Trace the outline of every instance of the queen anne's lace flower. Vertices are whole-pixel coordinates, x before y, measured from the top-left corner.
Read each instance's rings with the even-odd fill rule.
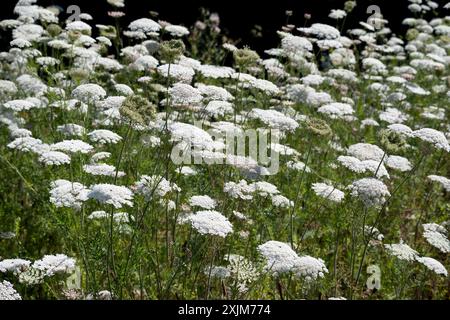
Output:
[[[218,212],[213,210],[208,210],[206,211],[199,211],[194,214],[189,216],[188,220],[192,225],[192,227],[202,234],[216,235],[221,237],[225,237],[234,230],[233,229],[232,225],[228,220],[228,219]]]
[[[271,197],[272,203],[272,204],[274,207],[287,208],[293,207],[294,203],[294,202],[289,200],[289,199],[284,196],[280,195],[274,195]]]
[[[63,140],[63,141],[55,143],[50,146],[51,150],[63,151],[73,153],[78,153],[86,154],[92,151],[93,147],[90,145],[80,140]]]
[[[93,102],[98,101],[106,97],[106,91],[100,86],[96,84],[82,84],[75,88],[72,92],[72,97],[85,103]]]
[[[23,299],[21,297],[13,287],[11,283],[5,280],[2,281],[4,282],[0,282],[0,300],[19,300]]]
[[[373,178],[365,178],[355,181],[347,188],[351,190],[351,195],[360,199],[367,207],[383,205],[386,201],[386,197],[390,197],[390,194],[385,184],[381,181],[377,179]]]
[[[8,148],[14,149],[25,152],[31,152],[40,154],[41,153],[46,151],[50,151],[50,147],[42,142],[40,139],[38,139],[31,137],[19,137],[14,140],[7,145]]]
[[[318,113],[323,113],[329,116],[330,118],[335,119],[346,119],[354,113],[354,111],[351,105],[344,103],[338,103],[337,102],[333,103],[324,105],[318,109]]]
[[[413,136],[418,138],[424,141],[429,142],[435,146],[436,148],[441,149],[445,151],[450,152],[450,146],[448,141],[443,133],[434,129],[428,128],[422,128],[424,129],[420,129],[413,132]]]
[[[62,152],[56,151],[47,151],[49,152],[44,152],[40,154],[39,159],[39,161],[45,164],[46,165],[56,165],[69,164],[71,160],[70,156],[69,156]]]
[[[160,28],[161,29],[160,25],[156,22],[150,19],[146,18],[141,18],[131,22],[128,27],[131,31],[140,32],[147,34],[154,32],[159,32]]]
[[[333,186],[322,183],[313,183],[312,188],[315,192],[317,195],[334,202],[341,202],[345,196],[344,192],[341,191]]]
[[[296,264],[298,256],[294,250],[287,244],[282,242],[274,241],[269,241],[257,247],[260,254],[264,256],[267,262],[266,268],[272,272],[277,273],[284,273],[292,271]]]
[[[417,260],[419,262],[426,266],[429,270],[433,271],[437,274],[440,275],[444,275],[446,278],[448,275],[448,273],[445,267],[438,261],[432,258],[428,257],[418,257]]]
[[[248,115],[253,118],[258,119],[272,128],[281,130],[285,131],[289,131],[293,132],[298,128],[299,124],[294,120],[275,110],[265,110],[256,108],[251,111],[252,112]]]
[[[61,179],[52,182],[51,185],[52,189],[50,191],[50,201],[57,207],[68,207],[73,208],[79,210],[81,207],[84,201],[88,200],[88,194],[90,190],[80,183],[76,182],[72,182],[65,180]]]
[[[42,259],[38,260],[33,263],[32,268],[39,270],[45,273],[46,276],[52,276],[57,273],[68,273],[75,268],[75,259],[69,257],[64,254],[59,254],[55,255],[45,255]]]
[[[267,262],[266,269],[276,274],[291,272],[300,277],[304,277],[306,281],[316,280],[318,278],[324,277],[324,273],[329,273],[323,261],[324,260],[314,258],[309,256],[298,256],[297,254],[288,244],[276,241],[269,241],[258,246],[258,250],[265,258]]]
[[[384,154],[384,152],[382,149],[375,145],[366,143],[359,143],[352,145],[348,148],[347,153],[349,155],[355,157],[361,161],[366,160],[372,160],[380,162],[383,158]]]
[[[141,176],[139,181],[137,181],[133,187],[137,193],[143,195],[146,199],[150,199],[155,196],[163,197],[170,192],[179,192],[182,190],[174,183],[172,183],[163,177],[158,175],[150,176],[145,175]]]
[[[121,208],[125,205],[133,207],[133,192],[126,187],[109,184],[97,184],[92,186],[87,196],[88,198],[97,200],[101,203],[112,205],[116,208]]]
[[[304,277],[306,281],[318,280],[316,278],[323,278],[325,273],[328,273],[328,270],[325,265],[323,260],[309,256],[301,256],[296,259],[293,271],[297,276]]]
[[[115,133],[109,130],[102,129],[98,129],[91,132],[87,134],[89,138],[92,142],[96,142],[102,144],[109,144],[107,143],[115,144],[122,140],[122,137]]]
[[[450,192],[450,179],[447,178],[442,176],[434,175],[429,175],[428,178],[429,179],[432,181],[439,182],[442,186],[447,192]]]
[[[410,261],[418,260],[419,256],[418,252],[413,249],[409,246],[401,241],[400,243],[396,244],[385,244],[384,246],[389,253],[394,256],[401,260]]]
[[[435,223],[429,224],[423,224],[424,230],[423,235],[427,241],[427,242],[444,253],[450,253],[450,242],[447,238],[447,232],[445,228]]]
[[[388,156],[386,162],[386,166],[393,169],[401,171],[401,172],[410,171],[412,170],[412,166],[408,159],[405,158],[400,156]]]
[[[194,69],[191,67],[189,67],[177,64],[165,64],[158,67],[157,70],[160,75],[164,77],[168,77],[176,79],[178,81],[185,83],[190,83],[192,80],[195,73]]]
[[[27,100],[20,99],[18,100],[12,100],[5,103],[3,105],[6,109],[10,109],[10,110],[18,112],[26,110],[29,110],[36,107],[37,106],[33,103]]]
[[[189,34],[189,30],[186,27],[177,25],[169,25],[164,27],[164,31],[168,32],[170,35],[178,37],[182,37]]]
[[[104,176],[115,177],[117,172],[117,177],[121,177],[125,176],[125,172],[121,171],[116,172],[116,168],[114,166],[106,164],[88,164],[83,166],[83,170],[86,172],[95,176]]]
[[[0,272],[11,272],[18,273],[26,269],[30,266],[31,262],[29,260],[19,259],[7,259],[0,261]]]
[[[210,197],[206,195],[201,195],[203,196],[192,196],[189,200],[189,204],[192,206],[197,206],[206,209],[213,209],[216,207],[217,203],[215,200]]]
[[[229,182],[225,183],[223,191],[233,198],[239,198],[245,200],[251,200],[253,197],[252,193],[254,192],[254,188],[252,186],[248,185],[247,181],[243,180],[241,180],[241,181],[237,183],[233,182]]]
[[[307,34],[315,37],[319,39],[336,39],[340,37],[340,31],[335,28],[331,26],[324,24],[318,23],[314,23],[308,28],[298,28],[298,30]]]

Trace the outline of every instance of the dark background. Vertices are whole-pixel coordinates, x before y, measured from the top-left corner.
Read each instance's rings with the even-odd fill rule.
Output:
[[[130,21],[143,17],[149,17],[149,11],[159,12],[159,19],[175,24],[180,24],[190,27],[200,16],[200,7],[206,7],[212,12],[219,13],[221,20],[221,29],[234,40],[241,39],[239,45],[247,45],[259,51],[277,46],[279,39],[276,33],[282,25],[286,24],[285,10],[293,10],[293,16],[289,18],[289,22],[299,27],[304,25],[304,13],[310,13],[312,17],[310,23],[319,22],[326,23],[335,26],[335,21],[327,17],[331,9],[343,9],[344,0],[272,0],[266,1],[244,0],[125,0],[125,8],[121,8],[127,15],[121,19],[122,28],[128,25]],[[370,14],[366,13],[368,6],[375,4],[379,6],[385,18],[389,20],[389,27],[396,33],[402,34],[403,28],[401,23],[404,18],[410,15],[407,9],[409,2],[405,0],[358,0],[356,9],[346,18],[345,28],[356,27],[361,20],[366,21]],[[45,7],[49,5],[58,5],[65,10],[60,16],[60,20],[68,16],[65,11],[68,6],[74,4],[80,6],[81,10],[92,15],[95,21],[90,24],[113,24],[113,20],[107,16],[107,11],[118,10],[110,5],[104,0],[39,0],[38,4]],[[0,19],[14,18],[13,9],[17,1],[5,0],[0,0]],[[263,37],[255,38],[251,32],[255,25],[261,25]],[[443,5],[448,1],[434,0]]]

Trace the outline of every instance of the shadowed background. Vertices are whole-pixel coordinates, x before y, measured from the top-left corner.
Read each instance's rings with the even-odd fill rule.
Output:
[[[105,24],[111,24],[114,20],[107,15],[107,11],[123,9],[126,14],[121,23],[123,28],[133,20],[143,17],[149,17],[149,11],[155,11],[159,13],[158,19],[164,20],[174,24],[180,24],[190,27],[200,16],[200,7],[208,8],[212,12],[219,13],[221,20],[220,26],[223,31],[234,40],[240,39],[239,45],[248,45],[257,50],[262,50],[277,46],[279,39],[276,33],[287,21],[286,10],[292,10],[293,14],[289,19],[289,23],[302,27],[305,23],[304,14],[308,12],[311,16],[310,23],[319,22],[326,23],[335,26],[337,22],[327,17],[331,9],[343,9],[345,0],[277,0],[271,1],[257,0],[183,0],[149,0],[125,0],[125,8],[118,9],[111,6],[104,0],[39,0],[38,4],[45,7],[49,5],[59,5],[64,11],[60,16],[60,20],[69,16],[66,12],[67,7],[74,4],[79,6],[82,11],[93,15],[94,23]],[[407,8],[409,0],[358,0],[356,9],[346,18],[345,27],[356,27],[361,20],[365,21],[371,15],[367,13],[367,8],[374,4],[379,6],[385,18],[389,20],[389,27],[396,33],[401,31],[402,27],[401,23],[404,18],[409,16]],[[13,9],[17,1],[1,0],[2,8],[0,14],[0,19],[14,18]],[[261,27],[259,37],[254,37],[255,24]]]

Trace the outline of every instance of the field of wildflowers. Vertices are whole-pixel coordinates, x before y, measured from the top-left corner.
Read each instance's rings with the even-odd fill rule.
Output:
[[[450,72],[450,3],[421,0],[410,0],[410,17],[403,21],[406,33],[394,35],[379,12],[352,29],[344,28],[357,2],[351,1],[329,13],[332,24],[310,22],[303,26],[285,25],[278,30],[279,46],[260,52],[238,45],[221,33],[219,15],[207,13],[191,27],[174,25],[147,14],[125,26],[121,21],[124,0],[104,0],[111,20],[110,25],[98,25],[90,14],[81,12],[63,20],[55,7],[44,8],[35,0],[19,0],[14,10],[17,18],[0,21],[0,33],[10,44],[0,51],[0,299],[296,299],[449,299],[450,155]]]

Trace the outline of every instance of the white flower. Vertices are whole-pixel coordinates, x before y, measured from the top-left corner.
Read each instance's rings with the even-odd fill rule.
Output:
[[[232,68],[224,66],[206,65],[200,65],[195,69],[199,72],[205,77],[208,78],[218,79],[221,78],[229,78],[235,72]]]
[[[410,261],[418,260],[419,256],[418,252],[414,250],[406,244],[401,241],[400,243],[396,244],[385,244],[384,246],[389,253],[394,256],[401,260]]]
[[[351,195],[360,199],[367,207],[383,205],[386,201],[386,197],[390,197],[390,194],[385,184],[381,181],[377,179],[373,178],[365,178],[355,181],[350,185],[347,188],[351,190]]]
[[[113,205],[116,208],[121,208],[125,205],[133,207],[133,192],[126,187],[109,184],[96,184],[91,186],[90,190],[87,196],[88,198],[97,200],[101,203]]]
[[[413,135],[413,130],[408,126],[401,124],[392,124],[387,127],[390,131],[391,131],[410,137]]]
[[[259,181],[249,185],[249,187],[254,190],[252,191],[264,197],[266,196],[279,194],[279,192],[278,188],[274,185],[270,183],[263,181]]]
[[[64,254],[59,254],[55,255],[45,255],[42,259],[38,260],[33,263],[32,268],[39,270],[45,273],[46,276],[52,276],[57,273],[68,273],[75,268],[75,259],[69,257]]]
[[[266,110],[255,108],[250,112],[249,117],[253,118],[258,119],[272,128],[279,129],[283,131],[289,131],[293,132],[298,128],[299,124],[294,120],[275,110]]]
[[[248,185],[246,180],[242,180],[241,181],[237,183],[233,182],[227,182],[225,183],[223,191],[233,198],[239,198],[245,200],[251,200],[253,197],[252,193],[254,192],[254,188]]]
[[[176,171],[185,176],[193,176],[197,174],[197,172],[196,170],[192,168],[187,166],[184,166],[180,168]]]
[[[188,83],[192,82],[193,77],[195,74],[195,72],[193,68],[177,64],[170,64],[170,70],[169,68],[169,64],[164,64],[158,67],[157,66],[157,70],[160,75],[164,77],[168,77],[176,79],[176,80],[184,83]]]
[[[305,52],[312,51],[313,47],[312,43],[306,38],[292,35],[288,33],[281,41],[281,45],[285,52],[288,54],[300,53]]]
[[[403,157],[399,156],[388,156],[386,162],[386,166],[390,168],[398,170],[402,172],[408,171],[412,170],[412,166],[409,160]]]
[[[118,84],[114,85],[115,90],[121,95],[128,96],[133,94],[134,93],[132,89],[127,85],[123,84]]]
[[[206,97],[204,98],[208,100],[213,100],[230,101],[234,99],[234,97],[224,88],[212,85],[205,85],[201,83],[196,83],[196,86],[202,95]]]
[[[348,148],[347,153],[349,155],[355,157],[361,161],[366,160],[372,160],[380,162],[383,158],[384,154],[384,152],[382,149],[375,145],[364,143],[359,143],[352,145]]]
[[[434,223],[430,223],[432,224],[425,224],[423,225],[424,229],[424,231],[423,235],[427,241],[427,242],[444,253],[450,253],[450,241],[447,239],[446,234],[446,229],[439,225]]]
[[[111,155],[111,153],[107,152],[99,152],[93,155],[92,155],[91,159],[91,163],[97,163],[98,161],[106,159],[110,157]]]
[[[96,176],[104,176],[115,177],[116,175],[116,170],[115,166],[110,165],[106,164],[86,164],[88,165],[83,165],[83,171]],[[121,171],[117,171],[117,177],[121,177],[125,176],[125,172]]]
[[[272,203],[272,204],[274,207],[287,208],[292,207],[294,206],[294,202],[289,200],[289,199],[281,195],[274,195],[271,197]]]
[[[80,137],[84,135],[86,130],[85,129],[83,126],[75,124],[65,124],[63,125],[59,125],[57,128],[57,132],[60,132],[68,136],[80,136]]]
[[[36,105],[28,100],[19,99],[17,100],[12,100],[5,103],[3,105],[6,109],[10,109],[10,110],[18,112],[26,110],[29,110],[33,108],[36,108]]]
[[[445,118],[445,109],[436,107],[435,106],[432,106],[424,108],[424,112],[421,113],[421,116],[427,119],[440,120],[444,120]]]
[[[98,129],[91,132],[87,134],[87,135],[91,141],[96,142],[102,144],[106,144],[108,143],[115,144],[122,140],[122,137],[115,133],[109,130],[102,129]]]
[[[204,196],[192,196],[189,200],[189,204],[192,206],[197,206],[206,209],[213,209],[216,207],[217,203],[215,200],[206,195],[202,195]]]
[[[429,270],[433,271],[437,274],[440,275],[444,275],[446,278],[448,275],[448,273],[445,267],[438,261],[432,258],[428,257],[418,257],[417,260],[419,262],[426,266]]]
[[[318,278],[323,278],[325,273],[328,273],[328,270],[325,265],[323,260],[319,259],[309,256],[301,256],[296,259],[293,269],[293,271],[297,276],[304,277],[306,281],[316,280]]]
[[[0,272],[11,272],[18,273],[28,268],[31,263],[29,260],[19,259],[6,259],[1,261],[0,262]]]
[[[331,117],[329,118],[336,119],[345,119],[349,116],[351,116],[354,112],[354,111],[351,105],[344,103],[340,103],[336,102],[334,103],[324,105],[317,110],[319,111],[317,112],[326,114]]]
[[[60,179],[52,182],[51,185],[52,189],[50,191],[50,202],[54,204],[57,207],[68,207],[73,208],[79,210],[84,202],[88,199],[87,195],[90,190],[80,183],[67,181],[67,180]]]
[[[166,26],[165,26],[164,30],[170,34],[170,35],[178,37],[182,37],[189,34],[189,30],[186,27],[177,25],[168,25]]]
[[[222,237],[224,237],[233,231],[232,225],[228,220],[228,219],[218,212],[213,210],[208,210],[204,211],[199,211],[194,214],[189,216],[188,219],[192,225],[192,227],[202,234],[206,234],[215,235]]]
[[[324,273],[329,273],[323,262],[323,260],[314,258],[309,256],[298,256],[291,248],[288,244],[276,241],[269,241],[258,247],[258,251],[267,259],[266,269],[276,274],[292,272],[299,277],[304,277],[306,281],[315,280],[324,276]]]
[[[52,57],[38,57],[35,62],[44,67],[45,67],[58,65],[60,62],[61,61],[57,59]]]
[[[156,68],[159,64],[158,60],[156,59],[152,56],[148,55],[145,55],[140,57],[136,60],[130,65],[133,69],[135,69],[139,71],[148,71],[148,70]]]
[[[80,21],[75,21],[68,23],[66,26],[66,30],[69,31],[74,31],[85,32],[90,34],[92,29],[91,26],[84,22]]]
[[[339,203],[343,200],[345,196],[344,192],[341,191],[333,186],[322,183],[313,183],[312,188],[318,196],[320,196],[331,201]]]
[[[151,176],[143,175],[139,178],[141,179],[135,183],[134,188],[136,192],[144,196],[147,200],[151,199],[155,195],[160,197],[164,197],[167,193],[172,192],[179,192],[182,190],[174,183],[172,183],[161,176],[157,175]]]
[[[170,101],[173,105],[178,106],[194,106],[199,105],[203,98],[199,90],[187,84],[181,83],[175,83],[169,90],[170,97],[171,101]]]
[[[51,150],[63,151],[68,152],[75,153],[79,152],[83,154],[87,154],[93,150],[93,146],[90,145],[80,140],[63,140],[63,141],[50,145]]]
[[[50,147],[42,142],[40,139],[38,139],[31,137],[19,137],[14,140],[7,145],[8,148],[13,149],[14,149],[25,152],[31,152],[40,154],[40,153],[44,152],[49,151]]]
[[[442,186],[447,192],[450,192],[450,179],[447,178],[442,176],[434,175],[429,175],[428,178],[429,179],[432,181],[439,182]]]
[[[11,283],[5,280],[2,281],[4,282],[0,282],[0,300],[22,300],[22,298],[21,297],[13,287]]]
[[[311,172],[311,169],[302,162],[300,161],[288,161],[286,164],[287,167],[294,170],[298,171],[303,172],[303,171],[308,173]]]
[[[69,164],[71,160],[70,156],[69,156],[62,152],[56,151],[47,151],[49,152],[44,152],[40,154],[39,161],[45,164],[46,165],[56,165]]]
[[[32,45],[32,43],[30,41],[20,38],[13,40],[10,42],[10,46],[13,47],[24,48],[33,46]]]
[[[308,28],[298,28],[298,30],[307,34],[315,37],[319,39],[338,39],[340,36],[340,31],[335,28],[331,26],[324,24],[318,23],[314,23]]]
[[[100,86],[96,84],[82,84],[75,88],[72,92],[72,97],[86,103],[98,101],[106,97],[106,91]]]
[[[339,9],[332,9],[329,15],[329,17],[333,19],[338,20],[342,19],[347,16],[347,15],[346,11]]]
[[[258,246],[258,251],[264,256],[267,261],[266,268],[274,273],[284,273],[292,271],[295,266],[297,262],[298,256],[294,250],[287,244],[282,242],[274,241],[270,241]]]
[[[14,82],[7,80],[0,80],[0,94],[5,95],[11,95],[16,93],[18,89]]]
[[[247,285],[258,279],[260,274],[258,269],[248,260],[244,257],[239,255],[234,254],[230,254],[226,256],[225,255],[225,259],[228,263],[227,268],[230,272],[232,277],[236,280],[239,286],[239,291],[243,292],[247,291]]]
[[[214,151],[223,150],[225,147],[224,143],[219,141],[214,140],[210,134],[206,131],[196,126],[190,124],[178,122],[174,122],[169,125],[169,130],[171,133],[171,138],[175,141],[181,141],[197,149],[203,150]]]
[[[380,120],[387,122],[390,124],[400,124],[407,120],[408,118],[409,117],[397,109],[396,108],[392,108],[388,107],[385,111],[380,112],[379,116]]]
[[[22,24],[14,29],[13,32],[13,38],[16,39],[20,38],[29,41],[36,41],[43,35],[44,31],[43,27],[39,25],[35,24]]]
[[[111,5],[115,7],[119,7],[121,8],[125,6],[124,1],[125,0],[107,0],[107,2]]]
[[[161,29],[160,25],[156,22],[150,19],[146,18],[141,18],[136,20],[135,20],[129,24],[128,28],[132,31],[141,32],[147,34],[157,32]]]
[[[230,114],[234,112],[234,110],[233,106],[230,102],[224,101],[220,101],[212,100],[214,101],[210,101],[204,109],[202,109],[203,112],[212,117],[224,116],[226,114]]]
[[[436,148],[446,150],[444,151],[450,152],[450,146],[448,141],[443,133],[434,129],[428,128],[422,128],[424,129],[420,129],[413,132],[413,136],[418,138],[424,141],[432,143]]]
[[[134,217],[125,212],[115,212],[113,215],[113,219],[114,223],[119,224],[126,224],[128,223],[132,220],[134,220]],[[108,213],[104,211],[93,211],[88,217],[88,219],[92,220],[97,219],[104,219],[109,218],[111,217],[110,213]]]

